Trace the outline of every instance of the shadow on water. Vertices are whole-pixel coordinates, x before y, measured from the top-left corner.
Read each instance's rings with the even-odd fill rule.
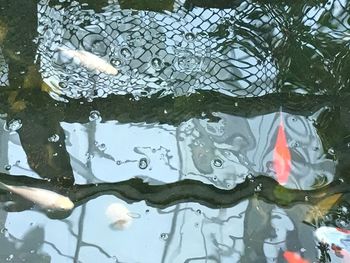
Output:
[[[350,262],[349,176],[350,160],[349,40],[349,1],[343,0],[292,2],[251,1],[142,1],[38,1],[0,0],[0,124],[3,128],[0,133],[0,160],[1,204],[0,259],[6,262],[199,262]],[[284,124],[291,161],[287,182],[280,185],[274,157],[280,122]],[[288,258],[289,253],[304,258],[297,261]]]

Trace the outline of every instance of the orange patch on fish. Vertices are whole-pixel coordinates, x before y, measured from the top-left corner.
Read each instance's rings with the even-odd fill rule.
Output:
[[[289,251],[285,251],[283,254],[285,260],[289,263],[309,263],[309,261],[305,259],[304,259],[296,252]]]
[[[273,166],[276,173],[277,181],[282,185],[287,183],[291,168],[291,156],[287,142],[284,126],[282,118],[282,113],[281,111],[280,118],[281,118],[280,123],[278,128],[278,132],[276,142],[273,153]]]
[[[347,234],[350,234],[350,230],[341,228],[336,228],[337,231]]]

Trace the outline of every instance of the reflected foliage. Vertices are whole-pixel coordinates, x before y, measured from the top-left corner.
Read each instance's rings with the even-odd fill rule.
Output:
[[[45,263],[47,262],[51,262],[51,257],[45,253],[42,253],[40,250],[44,242],[44,229],[39,227],[34,227],[28,232],[24,235],[22,239],[17,238],[8,233],[6,228],[1,228],[0,238],[1,250],[0,257],[2,262],[12,261],[17,262],[32,262],[30,263],[41,262]]]

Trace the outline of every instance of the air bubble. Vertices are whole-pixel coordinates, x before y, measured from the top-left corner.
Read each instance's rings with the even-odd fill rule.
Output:
[[[196,212],[197,215],[201,215],[202,213],[203,212],[199,209],[197,209]]]
[[[195,39],[195,35],[191,32],[189,32],[185,34],[185,39],[188,41],[193,41]]]
[[[51,142],[55,142],[59,141],[60,138],[58,134],[54,134],[48,138],[48,141]]]
[[[161,70],[163,66],[162,60],[160,58],[156,57],[154,58],[152,58],[151,62],[151,66],[157,71]]]
[[[335,150],[333,148],[329,148],[328,150],[328,154],[333,155],[331,156],[335,155]]]
[[[132,53],[129,48],[125,47],[121,48],[120,52],[121,56],[125,59],[130,59],[132,57]]]
[[[223,163],[224,162],[220,159],[214,159],[213,164],[215,167],[222,167]]]
[[[164,240],[164,241],[168,239],[169,235],[166,233],[161,233],[160,238],[160,239]]]
[[[292,147],[295,148],[296,148],[300,147],[300,143],[297,141],[294,142]]]
[[[117,165],[121,165],[121,161],[119,160],[117,160],[116,163]]]
[[[341,209],[342,212],[345,216],[348,212],[348,208],[344,206],[342,206]]]
[[[105,151],[106,150],[106,146],[103,142],[102,144],[100,144],[97,146],[100,151]]]
[[[94,121],[98,122],[102,120],[100,112],[96,110],[92,110],[94,111],[91,111],[89,117],[89,121],[93,122]]]
[[[59,82],[58,84],[60,88],[65,89],[66,89],[68,85],[64,82]]]
[[[94,154],[87,152],[85,155],[88,161],[89,160],[90,160],[94,158]]]
[[[8,229],[4,227],[0,229],[0,233],[5,235],[5,237],[8,233]]]
[[[4,167],[5,170],[7,171],[11,170],[11,165],[10,164],[6,164]]]
[[[142,169],[146,169],[148,166],[148,162],[146,158],[141,158],[139,161],[139,168]]]
[[[247,175],[247,179],[251,182],[254,182],[254,177],[252,173],[250,173]]]
[[[6,128],[7,131],[11,131],[10,132],[19,130],[22,126],[22,121],[19,119],[14,119],[12,120],[11,120],[7,123]]]
[[[112,65],[117,67],[121,65],[121,63],[120,59],[112,58],[110,61],[110,62]]]
[[[262,183],[260,183],[255,187],[254,191],[257,192],[261,192],[262,191],[262,187],[263,187]]]

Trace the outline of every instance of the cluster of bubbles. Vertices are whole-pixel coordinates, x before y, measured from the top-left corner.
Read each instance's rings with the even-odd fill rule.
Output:
[[[330,210],[324,218],[324,221],[323,219],[325,225],[333,225],[338,228],[350,230],[350,220],[349,215],[350,207],[350,203],[346,201],[342,201],[340,204],[333,209]]]
[[[58,142],[60,138],[58,134],[54,134],[48,138],[48,141],[51,142]]]

